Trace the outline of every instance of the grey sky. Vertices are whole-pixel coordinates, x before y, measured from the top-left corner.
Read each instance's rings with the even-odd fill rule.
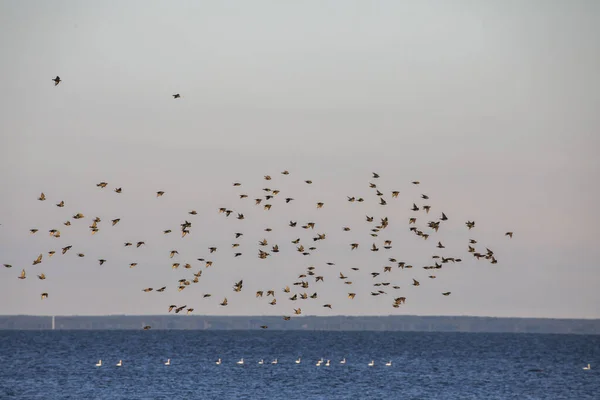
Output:
[[[0,314],[164,314],[169,304],[188,305],[205,314],[291,314],[297,306],[307,314],[400,314],[600,318],[599,228],[600,180],[600,78],[600,3],[596,1],[335,1],[303,2],[280,1],[170,2],[0,1],[0,88],[0,262],[14,265],[0,270]],[[431,215],[417,214],[420,228],[444,211],[451,220],[426,242],[408,233],[409,208],[422,192],[430,195]],[[319,299],[291,302],[280,292],[311,264],[326,282],[311,285],[307,293],[319,292]],[[368,272],[382,270],[389,256],[411,263],[415,268],[381,275],[402,289],[376,298],[367,294],[374,288]],[[373,252],[365,215],[390,218],[390,226],[376,241],[393,240],[393,250]],[[471,236],[496,252],[498,264],[475,260],[465,252]],[[307,246],[315,233],[328,233],[314,254],[303,258],[289,241],[300,236]],[[432,254],[460,256],[464,261],[435,272],[437,279],[427,279]],[[269,213],[252,204],[265,187],[282,190]],[[266,261],[257,259],[258,241],[264,237],[283,250]],[[201,281],[178,294],[175,281],[202,268]],[[30,266],[38,254],[70,244],[73,251]],[[382,208],[369,184],[373,170],[389,204]],[[278,305],[273,307],[253,295],[256,290],[276,289]],[[171,270],[170,249],[180,250],[179,263],[192,262],[192,270]],[[235,231],[246,233],[239,241],[244,256],[234,259],[231,245]],[[216,213],[221,206],[245,213],[244,222]],[[314,231],[286,227],[290,219],[318,224]],[[181,240],[177,226],[186,219],[193,222],[192,234]],[[87,227],[94,216],[102,217],[99,234],[91,236]],[[79,211],[87,217],[67,228],[61,224]],[[146,248],[123,248],[123,242],[145,240]],[[406,295],[407,305],[392,309],[392,298]],[[166,293],[142,293],[142,288],[168,286]],[[243,293],[232,292],[233,282],[244,278]],[[342,270],[355,284],[345,286],[337,277]],[[366,203],[347,203],[346,196],[364,196]],[[204,268],[195,258],[213,259],[214,267]],[[48,229],[61,229],[61,239],[48,237]],[[477,227],[469,233],[463,222],[475,219]],[[359,241],[361,248],[351,254],[348,243]],[[23,266],[29,273],[27,280],[16,279]],[[110,186],[102,191],[94,185],[104,179]],[[413,276],[422,282],[420,288],[409,286]],[[58,74],[64,80],[58,87],[50,80]],[[123,219],[117,227],[110,227],[110,218]],[[229,307],[218,306],[224,295],[229,298]],[[390,190],[400,190],[400,199],[391,199]],[[49,199],[44,203],[36,200],[42,190]],[[220,249],[209,257],[207,247],[214,245]],[[43,271],[49,277],[43,282],[34,276]],[[349,291],[358,293],[354,302],[345,297]],[[448,248],[435,252],[438,239]],[[38,297],[44,290],[51,297],[43,302]],[[251,198],[239,201],[237,194],[246,192]],[[155,199],[156,190],[167,191],[163,198]],[[322,211],[314,208],[317,201],[326,202]],[[163,236],[162,229],[174,229],[172,236]],[[101,268],[96,260],[103,257],[109,261]],[[514,240],[502,236],[512,229]],[[284,196],[297,199],[285,205]],[[331,302],[333,311],[320,307]],[[111,190],[124,187],[121,196]],[[54,207],[62,199],[66,208]]]

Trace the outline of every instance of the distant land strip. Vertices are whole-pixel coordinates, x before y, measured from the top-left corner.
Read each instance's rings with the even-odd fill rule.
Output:
[[[414,315],[396,316],[306,316],[293,318],[285,322],[281,316],[217,316],[195,315],[122,315],[92,316],[53,316],[10,315],[0,317],[0,330],[141,330],[143,326],[149,325],[154,330],[250,330],[259,329],[263,325],[267,325],[269,330],[338,331],[376,331],[469,332],[502,333],[542,333],[565,334],[600,334],[600,319],[565,319],[531,318],[481,317],[467,316],[418,316]]]

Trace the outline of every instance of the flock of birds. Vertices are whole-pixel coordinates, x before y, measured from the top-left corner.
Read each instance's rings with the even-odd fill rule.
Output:
[[[323,366],[328,367],[332,364],[330,359],[326,359],[320,358],[315,364],[315,366],[319,367]],[[268,364],[275,365],[279,364],[278,358],[276,358],[269,362],[265,362],[264,359],[260,359],[256,364],[261,365]],[[235,363],[242,366],[247,364],[243,357]],[[94,365],[97,367],[101,367],[104,365],[101,359]],[[340,365],[344,365],[347,363],[346,358],[344,358],[338,362]],[[390,360],[386,362],[383,364],[388,367],[392,367],[392,361]],[[301,364],[303,358],[299,357],[299,358],[295,360],[295,364]],[[124,365],[122,359],[114,366],[120,367]],[[163,364],[166,366],[171,366],[171,359],[169,359]],[[375,361],[371,360],[367,365],[371,367],[375,366]],[[223,362],[221,358],[214,362],[217,365],[221,365]]]
[[[272,288],[255,291],[255,298],[268,298],[269,306],[276,306],[281,295],[293,302],[318,299],[317,287],[325,282],[326,274],[312,264],[293,281],[286,283],[280,291]],[[415,237],[425,240],[439,231],[449,219],[445,212],[439,211],[435,217],[430,217],[434,213],[427,194],[420,194],[422,204],[412,203],[412,214],[407,220],[407,228]],[[389,256],[385,266],[367,272],[367,276],[374,280],[373,288],[367,296],[387,296],[386,290],[400,291],[401,287],[397,282],[391,282],[392,270],[397,269],[409,271],[414,267],[408,262]],[[319,226],[316,221],[288,221],[289,228],[311,233],[309,238],[302,239],[298,237],[291,241],[297,253],[307,257],[317,250],[317,246],[327,240],[327,234],[318,232]],[[392,239],[382,240],[378,238],[385,234],[391,220],[386,216],[380,218],[379,223],[375,223],[375,217],[367,215],[365,219],[372,242],[368,248],[370,252],[388,251],[392,250]],[[284,205],[296,200],[291,197],[285,197],[276,188],[264,187],[261,196],[254,199],[254,205],[268,212],[275,205]],[[336,272],[338,281],[348,287],[347,298],[352,300],[363,295],[352,291],[353,282],[363,274],[358,266]],[[435,273],[449,263],[459,263],[463,260],[457,256],[433,254],[431,263],[421,267],[428,272],[427,279],[437,279]],[[385,191],[376,183],[381,176],[374,172],[368,185],[379,205],[384,209],[388,204],[387,193],[391,199],[399,198],[399,190]],[[498,262],[494,251],[486,247],[484,251],[476,249],[478,241],[470,238],[464,250],[478,260],[486,260],[493,265]],[[258,242],[257,257],[264,260],[281,252],[279,245],[266,237]],[[175,289],[180,292],[199,282],[204,270],[199,270],[177,280]],[[176,248],[165,251],[173,270],[191,270],[192,264],[179,262],[179,252]],[[190,220],[199,213],[195,210],[190,210],[185,220],[178,225],[182,240],[191,232],[193,224]],[[241,241],[244,233],[239,231],[232,234],[233,259],[242,256]],[[191,314],[195,309],[187,305],[169,304],[168,312]],[[196,258],[211,272],[214,262],[206,258],[220,249],[216,246],[210,246],[206,257]],[[217,211],[227,217],[233,216],[241,221],[246,218],[243,213],[235,212],[228,207],[220,207]],[[89,230],[92,236],[100,231],[102,219],[95,216],[90,222]],[[68,220],[63,223],[65,229],[87,217],[78,211]],[[408,298],[404,295],[396,295],[391,303],[392,308],[399,308]],[[244,288],[244,280],[241,276],[232,286],[233,293],[240,293]],[[63,256],[73,250],[78,257],[83,258],[85,254],[72,249],[72,245],[66,245],[59,250]],[[124,242],[123,247],[139,248],[146,245],[145,241]],[[290,320],[293,315],[302,315],[302,306],[292,307],[293,314],[283,316],[283,320]],[[57,239],[61,238],[61,231],[55,227],[47,231],[50,236]],[[159,288],[145,287],[142,292],[164,292],[168,285]],[[350,252],[359,251],[361,245],[357,242],[352,242],[347,244]],[[347,201],[361,203],[367,201],[364,197],[347,196]],[[44,253],[39,253],[31,265],[36,266],[44,262]],[[440,240],[434,240],[436,252],[446,248]],[[475,228],[475,221],[465,221],[465,228],[470,231]],[[247,193],[240,193],[237,201],[251,201]],[[24,280],[29,277],[24,267],[17,279]],[[222,307],[228,306],[229,300],[226,294],[219,303]],[[95,185],[100,190],[106,190],[108,182],[100,182]],[[121,217],[110,220],[112,228],[121,222]],[[421,282],[411,276],[412,287],[419,287]],[[123,193],[123,187],[116,187],[112,189],[117,196]],[[312,206],[319,210],[325,207],[324,202],[318,202]],[[45,193],[41,193],[37,200],[44,203],[47,199]],[[42,272],[36,275],[39,280],[47,280],[46,274]],[[275,182],[270,175],[264,175],[264,181],[270,183]],[[53,257],[58,250],[47,250],[47,257]],[[156,198],[162,198],[166,193],[161,190],[155,193]],[[65,202],[61,200],[54,205],[59,208],[66,207]],[[341,226],[340,232],[352,231],[350,226]],[[327,268],[337,268],[335,262],[326,262]],[[98,258],[98,264],[103,265],[108,262],[106,258]],[[40,296],[42,300],[48,299],[49,293],[44,291]],[[333,310],[333,304],[325,303],[320,306]],[[174,234],[170,228],[161,231],[165,235]],[[290,173],[286,170],[280,173],[285,180]],[[38,228],[30,228],[30,234],[38,234]],[[506,237],[513,238],[513,231],[505,232]],[[312,180],[304,180],[303,185],[312,185]],[[202,298],[210,298],[212,293],[203,293]],[[272,228],[265,228],[265,236],[272,232]],[[233,187],[241,188],[241,182],[234,182]],[[128,267],[135,268],[139,263],[131,262]],[[449,296],[451,291],[443,291],[440,295]],[[412,185],[419,185],[420,181],[413,181]],[[7,268],[11,268],[12,264],[3,264]],[[148,325],[142,328],[147,330],[152,328]],[[267,324],[260,327],[266,330]],[[423,219],[425,224],[418,225]]]
[[[317,287],[325,282],[326,273],[312,264],[294,280],[284,284],[282,289],[268,288],[255,291],[255,298],[267,298],[269,306],[277,306],[281,295],[294,303],[319,299]],[[409,211],[413,213],[406,221],[407,229],[420,239],[427,240],[438,233],[449,220],[445,212],[433,210],[427,194],[421,194],[419,200],[414,202]],[[390,256],[384,266],[368,271],[367,276],[374,280],[373,289],[366,296],[386,296],[389,290],[398,291],[402,287],[397,283],[391,282],[392,270],[397,269],[410,271],[414,266],[409,262]],[[313,220],[303,222],[291,220],[288,224],[291,229],[301,229],[305,232],[316,232],[303,240],[297,234],[291,242],[295,247],[296,252],[304,256],[311,256],[328,237],[326,233],[319,231],[319,224]],[[391,251],[393,242],[389,237],[381,241],[380,236],[384,236],[391,220],[385,215],[377,222],[375,216],[366,215],[365,219],[372,242],[368,246],[369,252]],[[264,187],[260,195],[251,200],[249,193],[239,193],[238,201],[253,201],[255,206],[267,212],[274,206],[279,207],[297,200],[283,195],[279,189]],[[437,237],[433,242],[436,249],[430,264],[421,267],[428,272],[427,279],[437,279],[436,272],[449,263],[459,263],[463,260],[458,255],[444,255],[440,252],[447,247]],[[385,210],[388,203],[399,197],[400,190],[385,190],[377,183],[381,175],[374,172],[368,186],[381,209]],[[358,266],[345,270],[337,270],[337,280],[347,286],[347,299],[352,300],[363,296],[352,289],[354,281],[365,276]],[[258,242],[257,257],[263,260],[273,257],[282,251],[279,244],[267,237],[273,230],[266,227],[263,239]],[[498,260],[493,250],[485,246],[485,251],[477,249],[478,241],[470,238],[463,249],[477,260],[485,260],[497,265]],[[199,282],[204,270],[199,270],[190,275],[182,277],[176,282],[176,290],[180,292]],[[180,262],[178,249],[169,249],[165,255],[169,257],[172,270],[191,270],[192,264]],[[178,225],[181,238],[185,238],[192,230],[194,216],[198,215],[197,210],[190,210],[185,220]],[[243,256],[241,243],[244,232],[233,232],[231,247],[234,259]],[[195,308],[184,304],[168,304],[168,312],[191,314]],[[241,221],[246,218],[244,214],[227,207],[220,207],[217,212]],[[219,250],[217,246],[209,246],[207,256],[196,259],[208,268],[214,264],[208,257]],[[89,231],[93,235],[100,231],[102,218],[96,217],[90,220]],[[68,220],[63,223],[65,229],[87,217],[78,211]],[[393,295],[392,307],[397,308],[406,303],[407,295]],[[303,313],[301,306],[294,306],[283,319],[288,320]],[[232,284],[233,293],[240,293],[244,288],[244,280],[242,276]],[[72,249],[73,245],[66,245],[59,250],[63,256],[73,250],[78,257],[83,258],[85,254]],[[124,242],[123,248],[146,246],[145,241]],[[356,196],[346,196],[349,203],[361,203],[369,200]],[[157,288],[150,287],[142,288],[143,292],[164,292],[168,285]],[[357,242],[352,242],[347,244],[350,252],[358,251],[363,245]],[[48,230],[49,235],[57,239],[61,238],[61,231],[55,227]],[[33,267],[43,263],[44,253],[39,253],[32,262]],[[477,222],[468,220],[464,224],[469,231],[475,229]],[[229,305],[229,296],[224,295],[219,303],[223,308]],[[17,279],[24,280],[30,276],[23,267]],[[417,287],[421,286],[421,281],[412,276],[410,285]],[[96,184],[99,191],[108,188],[108,182],[100,182]],[[325,202],[320,201],[313,205],[317,210],[326,208]],[[111,220],[109,224],[113,227],[122,221],[120,217]],[[264,181],[271,184],[276,181],[269,175],[264,175]],[[113,191],[117,196],[123,193],[123,187],[114,187]],[[53,257],[58,250],[47,250],[46,257]],[[162,189],[154,193],[158,199],[166,194]],[[44,272],[37,274],[39,281],[48,279]],[[47,201],[46,195],[42,192],[37,199],[41,202]],[[348,232],[355,228],[340,226],[340,232]],[[40,293],[41,300],[49,299],[49,292]],[[108,262],[108,258],[99,258],[98,262],[101,266]],[[322,308],[333,309],[333,303],[323,303]],[[56,203],[56,207],[62,208],[67,205],[61,200]],[[175,233],[170,229],[161,231],[165,236]],[[326,262],[327,267],[338,268],[334,262]],[[53,80],[56,86],[62,81],[57,75]],[[290,173],[286,170],[280,173],[286,180]],[[509,238],[513,238],[513,231],[508,231],[504,235]],[[38,228],[31,228],[29,232],[33,235],[38,232]],[[303,185],[312,185],[312,180],[305,179]],[[241,189],[242,183],[236,181],[233,186]],[[212,293],[203,293],[202,298],[212,297]],[[449,296],[452,291],[443,291],[440,295]],[[128,267],[135,268],[139,263],[131,262]],[[174,99],[182,98],[180,94],[173,94]],[[420,185],[420,181],[413,181],[412,185]],[[12,268],[8,262],[4,267]],[[143,329],[147,330],[152,328],[148,325]],[[263,330],[269,326],[262,325]]]

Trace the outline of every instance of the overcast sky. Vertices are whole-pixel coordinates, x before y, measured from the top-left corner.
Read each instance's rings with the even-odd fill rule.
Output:
[[[143,1],[111,2],[73,1],[0,1],[0,136],[0,263],[13,266],[0,269],[0,314],[164,314],[170,304],[193,306],[196,314],[257,314],[290,315],[296,307],[311,315],[354,314],[396,314],[600,318],[600,272],[599,268],[600,140],[600,3],[596,1],[280,1]],[[325,279],[302,291],[292,284],[312,264]],[[469,238],[478,240],[477,251],[493,250],[498,263],[474,259],[466,250]],[[264,188],[280,189],[269,212],[253,204]],[[432,273],[421,268],[434,262],[433,254],[464,259]],[[259,239],[281,247],[266,260],[257,259]],[[288,284],[294,293],[318,293],[318,299],[290,301],[281,289]],[[202,269],[201,281],[177,293],[177,280],[191,276]],[[254,297],[256,290],[276,290],[277,306]],[[417,216],[417,227],[432,236],[426,241],[408,231],[410,216]],[[449,217],[437,234],[425,226],[443,212]],[[415,266],[382,273],[390,257]],[[374,239],[370,230],[386,215],[391,225]],[[300,254],[290,240],[317,247],[308,257]],[[243,221],[217,213],[220,206],[245,214]],[[181,239],[179,224],[186,220],[193,223],[190,235]],[[432,205],[430,214],[409,211],[413,203]],[[388,204],[382,207],[369,181],[377,184]],[[94,217],[100,217],[99,232],[92,236],[88,227]],[[142,293],[143,288],[167,286],[165,293]],[[390,305],[398,295],[408,299],[398,310]],[[146,241],[144,248],[124,248],[125,242]],[[231,286],[243,278],[243,292],[234,294]],[[364,203],[349,203],[346,196],[365,197]],[[316,222],[315,231],[298,227],[308,221]],[[62,231],[59,240],[47,235],[52,228]],[[338,276],[342,271],[354,284],[346,286]],[[474,219],[477,225],[470,233],[463,223]],[[317,233],[327,233],[325,241],[312,242]],[[42,252],[44,262],[34,267],[31,263]],[[74,248],[62,257],[60,249],[69,244]],[[392,240],[392,250],[382,249],[385,239]],[[181,254],[171,261],[168,251],[176,249]],[[375,297],[369,293],[380,288],[388,293]],[[81,221],[70,218],[79,211],[86,216]],[[382,247],[378,252],[368,251],[373,242]],[[63,80],[56,88],[51,79],[58,75]],[[101,180],[110,183],[106,189],[95,187]],[[388,287],[373,287],[376,282],[392,282]],[[213,260],[208,269],[197,258]],[[359,250],[349,251],[352,242],[360,243]],[[16,279],[24,267],[28,279]],[[375,224],[366,223],[365,216],[375,216]],[[218,306],[226,295],[230,306]],[[48,200],[36,200],[43,190]],[[503,234],[514,230],[513,240]]]

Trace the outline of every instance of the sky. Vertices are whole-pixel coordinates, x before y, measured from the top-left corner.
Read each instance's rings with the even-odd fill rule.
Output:
[[[600,3],[596,1],[341,1],[139,1],[117,2],[67,1],[0,1],[0,116],[0,261],[13,267],[0,269],[0,314],[69,315],[166,314],[169,304],[193,306],[195,315],[290,315],[299,306],[306,315],[459,315],[567,318],[600,318],[599,222],[600,186],[600,77]],[[310,283],[308,295],[318,291],[318,300],[288,300],[282,288],[297,281],[310,265],[326,282]],[[427,222],[439,219],[442,211],[450,218],[426,241],[409,232],[408,218],[416,215],[418,228],[428,233]],[[498,264],[475,260],[467,251],[468,239],[477,239],[477,250],[493,249]],[[280,189],[269,212],[254,204],[253,198],[264,196],[263,188]],[[258,259],[258,241],[265,238],[282,249],[265,260]],[[463,259],[462,263],[449,263],[429,277],[433,254]],[[177,292],[177,279],[188,278],[202,269],[201,281]],[[290,241],[297,238],[318,249],[303,257]],[[256,290],[276,290],[277,306],[255,297]],[[390,257],[414,266],[382,273]],[[374,239],[370,231],[383,216],[391,224]],[[316,222],[315,230],[288,227],[288,221]],[[370,296],[376,282],[391,282],[384,295]],[[413,203],[432,205],[430,214],[410,212]],[[182,239],[178,227],[185,219],[193,223],[190,234]],[[388,204],[382,207],[369,183],[375,183]],[[88,227],[94,217],[100,217],[99,232],[92,236]],[[192,263],[192,269],[171,269],[174,262]],[[143,288],[167,286],[165,293],[143,292]],[[408,298],[399,309],[392,308],[393,297]],[[217,212],[219,206],[235,210],[229,218]],[[234,293],[231,286],[243,278],[243,292]],[[126,242],[145,241],[146,246],[124,248]],[[364,197],[364,203],[348,203],[347,196]],[[338,277],[342,271],[354,284],[346,286]],[[312,242],[316,233],[327,233],[326,241]],[[48,236],[50,228],[62,231],[59,239]],[[59,249],[69,244],[74,248],[63,257]],[[477,221],[472,232],[464,226],[467,220]],[[233,242],[244,255],[234,259]],[[392,240],[392,250],[383,249],[383,240]],[[208,269],[197,258],[215,261]],[[179,250],[179,257],[170,260],[169,250]],[[77,221],[70,218],[80,211],[86,218]],[[58,75],[63,80],[56,88],[51,79]],[[373,242],[382,248],[377,252],[368,251]],[[109,183],[106,189],[95,187],[101,180]],[[349,251],[352,242],[360,243],[359,250]],[[24,267],[28,279],[16,279]],[[42,264],[31,263],[42,252]],[[225,296],[229,306],[218,306]],[[43,191],[47,201],[36,200]]]

